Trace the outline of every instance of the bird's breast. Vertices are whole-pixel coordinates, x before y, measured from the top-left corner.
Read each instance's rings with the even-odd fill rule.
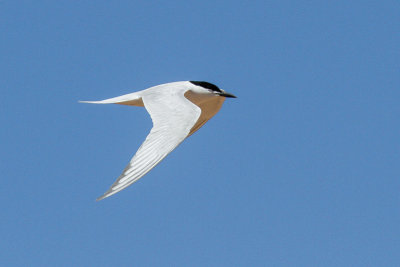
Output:
[[[196,105],[199,106],[204,103],[218,96],[210,94],[200,94],[189,90],[190,91],[185,92],[184,96],[190,101]]]

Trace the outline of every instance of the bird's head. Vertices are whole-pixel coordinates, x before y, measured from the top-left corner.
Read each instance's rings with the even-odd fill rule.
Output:
[[[217,86],[211,83],[203,81],[190,81],[190,83],[194,85],[194,88],[192,88],[193,91],[200,94],[212,94],[218,96],[233,98],[235,98],[237,97],[232,94],[228,93]]]

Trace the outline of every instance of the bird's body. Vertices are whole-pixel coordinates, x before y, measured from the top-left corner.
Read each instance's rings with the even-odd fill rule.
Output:
[[[222,105],[226,97],[236,97],[218,88],[217,86],[206,82],[188,81],[184,81],[158,85],[144,90],[100,101],[81,101],[85,103],[106,104],[116,104],[145,107],[152,119],[153,123],[153,127],[143,143],[122,173],[106,193],[96,200],[101,200],[118,192],[135,182],[142,177],[153,168],[185,139],[196,131],[218,112]]]

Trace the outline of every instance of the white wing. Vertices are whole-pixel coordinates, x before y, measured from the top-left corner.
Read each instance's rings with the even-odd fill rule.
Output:
[[[122,173],[106,193],[96,200],[100,200],[112,195],[122,190],[138,180],[153,168],[174,149],[189,135],[190,131],[199,119],[201,113],[201,109],[186,98],[182,91],[174,93],[169,90],[157,90],[142,96],[143,102],[153,121],[153,127],[146,139]]]

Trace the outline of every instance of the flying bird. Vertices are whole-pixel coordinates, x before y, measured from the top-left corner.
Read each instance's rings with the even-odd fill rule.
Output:
[[[100,101],[79,101],[83,103],[106,104],[117,104],[133,106],[145,107],[150,115],[153,122],[153,126],[147,137],[122,173],[107,191],[97,199],[98,201],[110,196],[124,189],[138,180],[146,174],[162,160],[184,140],[195,132],[201,127],[220,110],[225,98],[235,98],[237,97],[219,88],[215,85],[204,81],[180,81],[159,85],[140,91]]]

